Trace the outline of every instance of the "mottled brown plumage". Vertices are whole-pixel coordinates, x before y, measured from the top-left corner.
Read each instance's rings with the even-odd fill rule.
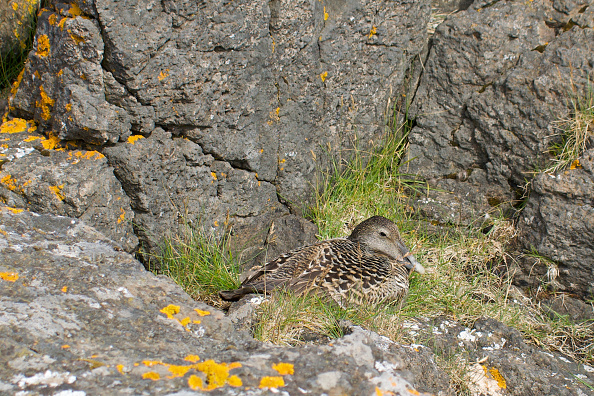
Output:
[[[385,302],[390,303],[398,303],[407,295],[409,284],[408,277],[412,269],[424,274],[424,269],[416,260],[406,247],[401,239],[397,226],[392,221],[380,216],[375,216],[362,222],[356,227],[348,238],[331,239],[298,249],[282,255],[262,267],[243,281],[239,289],[219,292],[223,300],[236,300],[249,293],[265,293],[277,288],[285,288],[299,294],[308,292],[329,296],[341,305]]]

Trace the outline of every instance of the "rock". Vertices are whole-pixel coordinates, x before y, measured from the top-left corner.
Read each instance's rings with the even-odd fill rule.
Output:
[[[551,319],[555,320],[563,317],[572,321],[573,322],[582,322],[594,320],[594,311],[591,304],[587,304],[580,300],[564,295],[560,295],[552,298],[541,301],[541,303],[545,308],[546,311]]]
[[[553,175],[542,173],[533,178],[530,197],[521,215],[518,227],[520,233],[519,240],[521,251],[536,252],[546,260],[535,260],[527,257],[519,261],[523,273],[533,275],[527,282],[536,285],[542,281],[549,283],[563,291],[574,293],[584,299],[589,298],[594,290],[594,275],[591,270],[594,262],[594,203],[591,198],[594,187],[594,149],[588,149],[579,160],[579,166]]]
[[[561,354],[554,352],[548,352],[534,346],[526,344],[518,331],[490,318],[480,318],[471,328],[462,326],[458,323],[441,317],[431,320],[417,320],[405,322],[403,330],[420,343],[426,344],[443,360],[447,360],[473,394],[494,396],[499,395],[585,395],[591,393],[591,386],[594,382],[594,368],[583,364],[577,364]],[[424,389],[422,376],[415,375],[417,389]],[[426,347],[415,345],[418,350]]]
[[[236,331],[222,312],[192,299],[168,278],[145,271],[142,265],[127,253],[113,249],[114,243],[79,220],[2,208],[0,212],[0,253],[3,259],[0,265],[0,345],[3,352],[0,356],[0,391],[9,394],[20,392],[64,394],[196,394],[208,390],[215,394],[259,395],[281,392],[285,394],[334,394],[373,395],[394,393],[428,395],[417,391],[400,374],[399,368],[387,364],[400,359],[391,352],[380,350],[369,333],[346,337],[338,349],[328,346],[309,346],[301,348],[274,347],[255,341],[245,332]],[[360,351],[364,351],[365,359],[360,360]]]
[[[116,107],[106,101],[102,67],[104,45],[98,22],[84,16],[75,2],[67,6],[58,4],[55,12],[45,9],[40,10],[34,47],[30,54],[23,73],[14,89],[14,94],[10,101],[12,113],[22,118],[33,119],[39,124],[39,131],[48,134],[51,130],[62,140],[81,140],[93,144],[115,143],[120,139],[125,140],[130,134],[130,117],[125,109]]]
[[[573,12],[584,7],[584,2],[535,2],[528,5],[512,2],[489,3],[477,1],[467,10],[451,15],[436,30],[420,85],[410,110],[417,123],[410,134],[409,171],[429,180],[433,188],[425,199],[418,200],[416,206],[426,215],[440,223],[470,224],[482,215],[509,209],[519,197],[526,178],[549,160],[547,149],[556,138],[552,122],[570,112],[569,92],[582,92],[587,85],[587,77],[592,69],[589,44],[592,40],[592,31],[577,27],[564,31]]]
[[[133,229],[134,213],[130,206],[130,200],[123,190],[105,156],[96,151],[86,150],[73,143],[68,144],[66,148],[59,148],[58,138],[47,139],[36,131],[35,122],[19,119],[13,119],[0,125],[0,138],[2,142],[0,149],[0,201],[12,207],[23,208],[41,213],[51,213],[78,218],[93,226],[118,243],[121,248],[130,252],[136,249],[138,241]]]
[[[34,26],[34,20],[38,7],[38,0],[11,0],[0,3],[0,55],[4,58],[12,51],[21,51],[26,48],[28,38]]]
[[[168,236],[173,237],[178,233],[180,225],[186,224],[212,232],[222,233],[229,228],[244,227],[243,232],[251,237],[264,232],[256,226],[258,219],[268,219],[274,214],[278,216],[287,210],[278,202],[275,186],[258,178],[257,174],[242,169],[234,168],[227,162],[216,160],[212,155],[204,153],[199,145],[186,138],[176,137],[160,128],[156,128],[147,139],[140,135],[134,135],[126,143],[103,149],[105,154],[115,169],[115,173],[131,201],[131,205],[135,213],[135,227],[146,251],[158,251],[162,238]]]

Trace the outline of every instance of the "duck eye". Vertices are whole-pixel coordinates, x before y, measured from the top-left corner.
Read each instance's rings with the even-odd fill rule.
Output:
[[[380,231],[380,236],[385,237],[388,235],[383,231]]]

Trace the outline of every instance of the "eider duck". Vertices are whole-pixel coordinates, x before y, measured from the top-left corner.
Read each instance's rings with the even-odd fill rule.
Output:
[[[396,224],[383,216],[374,216],[357,225],[349,237],[332,239],[305,246],[284,254],[262,266],[244,280],[238,289],[219,292],[221,298],[228,301],[238,300],[244,295],[252,293],[268,293],[275,289],[283,288],[292,291],[296,294],[314,293],[323,296],[329,296],[341,306],[384,303],[398,304],[406,297],[409,287],[409,275],[413,270],[422,274],[426,271],[410,252],[403,242]]]

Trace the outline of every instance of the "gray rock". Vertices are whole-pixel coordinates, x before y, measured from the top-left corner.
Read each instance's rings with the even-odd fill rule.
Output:
[[[549,316],[552,319],[566,318],[573,322],[577,322],[594,321],[594,311],[591,304],[587,304],[580,300],[562,294],[542,301],[541,302]]]
[[[25,67],[24,73],[10,102],[13,114],[28,119],[33,119],[38,123],[41,132],[53,132],[62,140],[81,140],[94,144],[113,143],[130,135],[130,117],[126,111],[106,102],[102,66],[104,47],[97,21],[81,16],[81,10],[76,4],[67,6],[58,4],[56,8],[59,12],[43,9],[39,15],[35,43]]]
[[[23,212],[16,214],[4,208],[0,212],[0,286],[0,390],[8,395],[21,391],[36,394],[204,394],[201,389],[215,395],[261,395],[281,392],[285,394],[333,394],[370,395],[396,393],[428,394],[418,392],[401,376],[398,368],[385,364],[400,359],[389,351],[382,351],[376,344],[373,333],[351,336],[343,341],[339,351],[330,346],[294,348],[273,347],[255,341],[245,332],[236,331],[223,313],[202,303],[194,301],[169,279],[146,271],[131,255],[113,249],[113,242],[80,221],[70,218]],[[358,361],[359,351],[365,351],[365,359]]]
[[[520,247],[525,251],[535,251],[546,259],[537,261],[526,258],[520,261],[520,266],[524,273],[534,275],[527,282],[537,285],[541,282],[549,283],[563,291],[574,293],[583,298],[589,298],[594,290],[594,276],[592,272],[592,263],[594,263],[594,203],[591,198],[594,187],[594,149],[589,149],[579,160],[579,166],[553,175],[541,173],[533,179],[530,197],[521,215],[518,227],[520,234]]]
[[[14,208],[22,208],[41,213],[51,213],[78,218],[93,226],[118,243],[120,247],[128,251],[135,250],[139,241],[133,231],[134,213],[130,206],[130,200],[121,187],[104,155],[96,151],[85,150],[71,143],[67,149],[55,147],[58,139],[48,139],[36,132],[34,123],[19,119],[14,119],[1,125],[3,141],[0,147],[0,201]]]
[[[186,138],[176,137],[160,128],[156,128],[147,139],[137,134],[127,142],[103,149],[115,169],[115,173],[131,201],[132,208],[135,212],[134,225],[146,251],[157,251],[164,236],[176,236],[180,231],[179,226],[187,224],[211,232],[221,233],[231,228],[241,228],[243,234],[253,236],[266,233],[257,226],[259,221],[270,221],[271,216],[286,213],[286,209],[278,202],[275,186],[259,179],[255,173],[233,167],[227,162],[215,160],[211,154],[205,154],[199,145]]]
[[[591,386],[594,382],[594,369],[589,366],[575,363],[561,354],[554,352],[548,352],[534,346],[526,344],[518,331],[490,318],[483,318],[476,321],[473,327],[465,327],[454,321],[442,318],[431,320],[417,320],[405,323],[403,330],[407,332],[422,345],[414,345],[416,349],[422,350],[428,347],[443,360],[450,360],[459,374],[468,386],[472,394],[504,395],[582,395],[591,394]],[[418,375],[418,371],[412,371],[416,374],[415,378],[417,389],[425,389],[423,377]],[[412,370],[419,369],[414,362]],[[431,376],[431,381],[437,380]]]
[[[532,2],[529,7],[515,2],[488,3],[477,1],[467,10],[450,16],[436,31],[419,88],[410,112],[416,118],[416,126],[410,134],[409,171],[420,175],[428,180],[435,190],[429,192],[425,200],[419,200],[416,205],[435,221],[468,224],[481,215],[506,210],[521,194],[521,188],[530,174],[549,160],[547,150],[556,136],[551,122],[570,113],[569,96],[573,85],[578,92],[587,86],[587,77],[591,70],[591,32],[577,27],[565,32],[558,26],[565,26],[574,10],[584,6],[565,2],[554,3],[564,4],[573,11],[561,12],[547,2]]]

